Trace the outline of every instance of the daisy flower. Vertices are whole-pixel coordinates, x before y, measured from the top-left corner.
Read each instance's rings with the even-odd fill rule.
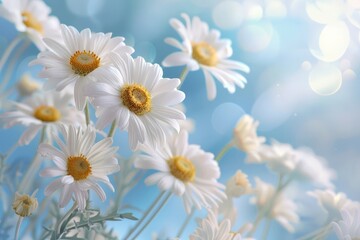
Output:
[[[35,196],[37,192],[37,190],[36,189],[30,197],[28,194],[18,194],[20,193],[16,192],[15,198],[12,204],[12,207],[16,214],[20,216],[21,217],[25,217],[29,216],[36,210],[38,206],[38,202]]]
[[[205,240],[203,239],[210,240],[241,240],[242,238],[240,234],[231,232],[231,223],[229,219],[225,219],[223,220],[219,223],[217,219],[217,215],[214,211],[210,210],[208,213],[207,217],[200,221],[198,225],[199,225],[195,232],[190,236],[190,240]]]
[[[167,133],[172,128],[179,131],[179,124],[177,120],[186,119],[183,113],[172,106],[181,102],[185,97],[184,93],[176,89],[180,82],[178,79],[168,79],[162,77],[162,70],[160,66],[145,62],[143,58],[139,57],[135,59],[128,55],[121,57],[117,55],[112,55],[111,58],[115,67],[109,70],[98,70],[99,81],[88,85],[84,92],[92,99],[91,102],[97,110],[98,120],[96,124],[97,128],[101,129],[110,124],[115,120],[116,124],[121,130],[125,130],[129,132],[129,143],[132,150],[136,149],[137,143],[144,143],[146,140],[155,145],[156,143],[161,144],[165,141]]]
[[[92,81],[100,79],[96,70],[110,67],[112,63],[109,57],[109,53],[113,53],[122,54],[126,53],[131,54],[134,50],[124,44],[124,38],[120,37],[111,38],[111,33],[106,34],[100,33],[91,33],[90,29],[83,29],[80,33],[73,27],[69,27],[65,25],[61,25],[61,37],[57,40],[46,38],[44,40],[47,50],[39,54],[37,59],[30,64],[40,64],[44,66],[43,70],[40,72],[39,76],[48,79],[43,87],[50,89],[55,89],[60,91],[70,84],[75,84],[74,89],[74,93],[76,106],[79,110],[83,110],[86,102],[86,97],[83,92],[83,88]]]
[[[195,17],[191,20],[187,14],[181,14],[185,21],[186,25],[177,19],[171,19],[170,22],[171,26],[176,30],[182,39],[182,43],[173,38],[166,38],[164,42],[181,50],[171,54],[164,59],[162,63],[165,67],[186,65],[188,70],[193,71],[197,70],[201,68],[204,74],[206,83],[208,99],[211,100],[216,97],[216,87],[214,78],[221,82],[224,87],[231,93],[235,93],[235,85],[244,88],[246,81],[245,77],[238,73],[237,70],[249,73],[250,70],[248,66],[243,63],[227,59],[232,55],[231,41],[226,39],[220,39],[220,32],[216,30],[209,30],[208,24]]]
[[[180,131],[179,135],[175,135],[163,145],[159,145],[157,149],[148,145],[141,145],[140,149],[148,155],[140,155],[135,161],[135,167],[143,169],[154,169],[158,171],[145,179],[145,183],[149,185],[157,184],[161,191],[169,190],[182,198],[187,213],[190,213],[193,205],[197,208],[212,206],[218,207],[218,203],[222,202],[227,197],[222,190],[224,186],[216,181],[220,176],[220,170],[218,164],[214,159],[213,154],[205,152],[197,145],[188,145],[188,133],[185,131]]]
[[[359,204],[356,208],[352,209],[345,208],[341,210],[341,212],[342,220],[335,222],[332,223],[332,226],[339,240],[355,240],[360,239],[360,206]]]
[[[0,123],[1,121],[6,129],[15,125],[25,125],[27,128],[20,138],[18,144],[21,145],[27,145],[33,140],[39,131],[45,127],[45,135],[51,143],[52,135],[57,134],[57,130],[60,124],[70,124],[81,125],[85,123],[83,114],[75,108],[73,101],[73,95],[68,93],[63,92],[59,93],[60,92],[47,91],[49,92],[40,92],[25,99],[20,103],[16,102],[11,103],[14,109],[14,110],[6,112],[0,115]]]
[[[53,16],[49,16],[51,9],[41,0],[3,0],[0,6],[0,16],[15,24],[16,29],[20,32],[25,32],[31,40],[32,40],[39,50],[44,50],[45,46],[42,40],[43,37],[49,37],[54,38],[59,35],[59,28],[60,24],[58,19]]]
[[[95,129],[90,126],[85,129],[77,128],[72,125],[68,127],[64,126],[60,127],[65,143],[56,135],[55,140],[60,149],[56,148],[49,144],[40,144],[38,151],[41,155],[51,158],[57,167],[45,168],[41,173],[41,177],[59,177],[48,185],[45,190],[45,195],[48,196],[57,190],[61,188],[61,194],[59,204],[60,208],[66,206],[73,195],[80,210],[84,210],[86,206],[86,200],[89,198],[87,190],[91,189],[95,191],[102,201],[105,201],[106,195],[104,191],[97,182],[101,182],[106,184],[113,191],[115,191],[107,175],[121,170],[115,157],[118,147],[112,147],[112,138],[107,138],[95,143],[96,133]]]

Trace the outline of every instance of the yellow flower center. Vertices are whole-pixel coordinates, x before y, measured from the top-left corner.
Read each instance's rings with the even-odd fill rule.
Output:
[[[213,66],[217,65],[218,61],[218,59],[216,49],[206,42],[201,42],[197,43],[193,43],[192,46],[192,58],[196,60],[198,62],[203,65],[209,66]]]
[[[92,170],[91,166],[88,160],[84,155],[80,154],[79,156],[72,156],[68,157],[67,162],[67,171],[68,175],[70,175],[77,181],[85,179],[91,174]]]
[[[188,182],[193,181],[195,177],[196,171],[195,167],[191,161],[186,158],[182,156],[175,156],[168,160],[168,164],[170,169],[171,174],[180,180],[184,182]]]
[[[23,22],[26,27],[31,28],[35,30],[41,34],[43,34],[43,27],[41,23],[37,20],[37,18],[32,15],[32,13],[25,11],[23,13],[22,11]]]
[[[34,112],[34,117],[44,122],[54,122],[60,119],[61,117],[61,113],[55,108],[51,106],[42,105],[42,106],[37,107]]]
[[[85,51],[77,51],[71,56],[70,60],[70,64],[76,75],[77,74],[83,76],[85,76],[93,71],[100,66],[100,59],[94,52],[83,50]]]
[[[130,85],[125,85],[120,91],[120,97],[122,101],[122,102],[129,110],[137,115],[141,116],[147,113],[151,110],[151,96],[147,89],[144,87],[138,84],[128,84]]]
[[[12,207],[16,214],[22,217],[25,217],[31,215],[32,211],[36,209],[38,204],[36,199],[31,197],[27,195],[24,195],[17,198],[12,205]]]

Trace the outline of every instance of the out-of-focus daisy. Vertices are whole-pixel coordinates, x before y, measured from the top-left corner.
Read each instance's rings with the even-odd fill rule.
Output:
[[[36,210],[38,206],[38,202],[36,198],[35,199],[35,195],[37,191],[33,191],[35,192],[30,196],[27,194],[18,194],[20,193],[16,192],[15,198],[13,202],[12,207],[15,212],[15,213],[21,217],[25,217],[29,216]]]
[[[339,220],[341,217],[340,210],[344,208],[344,207],[348,207],[352,205],[353,203],[345,194],[341,192],[339,193],[335,193],[334,191],[330,190],[315,190],[317,191],[308,192],[308,196],[309,195],[317,199],[318,203],[323,210],[327,213],[327,217],[328,221],[332,221]]]
[[[120,170],[116,157],[117,147],[112,147],[112,138],[107,138],[95,143],[96,131],[90,126],[85,129],[77,128],[73,126],[66,127],[62,126],[60,129],[65,141],[64,143],[58,136],[55,136],[55,140],[60,149],[58,149],[49,144],[40,144],[38,151],[41,155],[51,158],[57,167],[46,168],[41,172],[41,176],[46,177],[59,177],[48,185],[45,190],[45,195],[48,196],[60,188],[61,192],[59,206],[63,207],[67,205],[73,195],[80,211],[86,208],[86,200],[89,198],[87,190],[91,189],[95,191],[102,201],[105,201],[106,195],[104,191],[97,182],[105,183],[112,191],[115,191],[107,175],[116,172]]]
[[[134,60],[131,56],[127,55],[123,57],[113,54],[111,58],[114,64],[115,68],[98,71],[99,81],[87,86],[85,91],[88,96],[92,98],[91,103],[96,107],[98,119],[96,126],[101,129],[110,124],[115,120],[118,127],[129,132],[129,141],[130,147],[134,150],[139,143],[143,143],[147,140],[154,145],[164,143],[166,138],[167,133],[171,128],[179,131],[179,124],[177,120],[185,118],[184,114],[171,106],[182,102],[185,97],[184,93],[178,90],[177,87],[180,83],[178,79],[168,79],[162,77],[162,70],[160,66],[145,62],[143,58],[139,57]]]
[[[195,127],[195,121],[194,123],[193,119],[187,118],[183,120],[178,120],[180,127],[180,129],[187,131],[188,133],[192,133],[194,131]],[[175,105],[174,107],[185,114],[186,114],[186,108],[184,104],[182,103]]]
[[[19,145],[27,145],[36,135],[39,131],[45,127],[45,135],[51,143],[52,135],[56,134],[59,124],[68,124],[81,125],[85,122],[83,114],[76,109],[73,102],[73,95],[68,93],[63,93],[48,91],[50,92],[40,92],[25,99],[20,103],[16,102],[11,102],[14,110],[6,112],[0,115],[0,120],[4,125],[5,129],[19,124],[26,126],[27,130],[22,135],[19,140]]]
[[[135,167],[145,169],[154,169],[158,171],[145,179],[145,183],[149,185],[156,184],[163,191],[169,190],[181,197],[184,203],[186,211],[190,214],[192,205],[199,209],[203,207],[212,206],[218,206],[218,203],[224,200],[226,196],[222,190],[225,187],[216,181],[220,176],[220,170],[218,165],[214,158],[213,154],[205,152],[197,145],[188,145],[188,133],[182,130],[178,135],[174,135],[173,138],[168,140],[166,144],[160,146],[156,149],[149,145],[142,145],[138,148],[149,155],[140,155],[135,161]]]
[[[195,232],[190,236],[190,240],[240,240],[242,239],[241,235],[237,233],[231,232],[231,223],[229,219],[225,219],[223,220],[219,223],[217,219],[217,215],[213,210],[209,210],[208,213],[207,217],[201,220],[198,225],[199,225]]]
[[[182,39],[181,43],[177,40],[173,38],[166,38],[165,42],[181,50],[178,52],[173,53],[166,57],[162,63],[165,67],[186,65],[189,71],[194,71],[201,68],[204,74],[206,83],[208,98],[211,100],[216,97],[216,87],[214,78],[221,82],[221,83],[230,93],[234,93],[236,85],[242,88],[245,86],[246,81],[245,77],[235,71],[241,71],[248,73],[250,70],[248,66],[243,63],[227,59],[232,55],[231,41],[226,39],[220,39],[220,32],[216,30],[209,30],[208,24],[200,20],[199,17],[195,17],[191,20],[188,15],[182,14],[186,24],[185,25],[177,19],[171,19],[170,22],[171,26],[176,30]]]
[[[34,43],[40,50],[46,49],[42,40],[43,37],[54,38],[59,36],[59,20],[53,16],[49,16],[51,9],[41,0],[3,0],[0,6],[0,16],[15,24],[16,29],[20,32],[25,32]]]
[[[74,89],[74,93],[76,106],[80,111],[84,108],[86,101],[86,97],[83,91],[84,87],[92,81],[96,81],[100,78],[97,72],[98,69],[111,67],[112,63],[109,57],[109,53],[125,54],[126,53],[131,54],[134,50],[124,44],[124,38],[120,37],[111,38],[111,33],[106,34],[102,33],[91,33],[90,29],[83,29],[80,33],[73,27],[69,27],[65,25],[61,25],[61,38],[57,40],[46,38],[44,40],[47,50],[39,54],[37,59],[32,62],[32,64],[40,64],[44,66],[43,71],[38,75],[49,80],[45,83],[44,87],[48,89],[55,89],[60,91],[70,84],[75,84]]]
[[[239,121],[236,126],[234,130],[233,139],[234,145],[249,155],[253,155],[253,158],[259,158],[257,151],[262,144],[266,141],[265,137],[261,137],[257,136],[257,130],[259,123],[258,121],[254,121],[254,120],[251,116],[247,115],[244,115]]]
[[[293,225],[299,223],[299,218],[297,214],[297,207],[295,203],[291,199],[287,198],[283,192],[277,193],[275,188],[270,184],[263,182],[260,178],[255,178],[256,185],[253,191],[255,196],[251,199],[251,202],[257,205],[260,212],[262,208],[267,207],[267,202],[271,200],[275,196],[272,207],[268,210],[267,217],[268,217],[277,221],[284,227],[287,231],[292,232],[295,230]]]
[[[17,89],[20,95],[21,96],[26,97],[24,96],[29,96],[40,89],[41,89],[42,85],[42,84],[34,79],[28,74],[24,74],[20,79],[16,86],[17,86]]]
[[[333,228],[339,240],[355,240],[360,239],[360,207],[359,205],[355,208],[351,209],[347,208],[343,208],[341,211],[342,220],[335,222],[332,223]]]

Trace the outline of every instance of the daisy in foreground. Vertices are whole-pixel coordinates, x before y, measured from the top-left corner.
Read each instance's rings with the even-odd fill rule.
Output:
[[[235,93],[235,85],[244,88],[246,81],[245,77],[235,71],[242,71],[246,73],[250,71],[249,67],[243,63],[226,59],[232,56],[231,41],[226,39],[220,39],[220,32],[216,30],[209,30],[208,24],[195,17],[191,20],[187,14],[182,14],[186,24],[185,25],[177,19],[171,19],[170,24],[178,33],[182,39],[182,43],[173,38],[166,38],[165,42],[181,50],[178,52],[173,53],[166,57],[162,63],[165,67],[186,65],[187,70],[194,71],[200,68],[202,69],[205,77],[208,97],[209,100],[213,100],[216,96],[216,87],[214,78],[220,81],[225,88],[231,93]]]
[[[13,23],[18,31],[27,33],[28,36],[40,50],[46,49],[42,40],[43,37],[49,37],[53,38],[59,35],[59,20],[53,16],[49,16],[51,9],[41,0],[3,0],[0,6],[0,17],[2,17]]]
[[[360,205],[358,205],[358,206],[351,209],[352,208],[344,208],[341,212],[342,220],[335,222],[332,223],[332,226],[339,240],[355,240],[360,239]]]
[[[90,29],[83,30],[79,33],[74,27],[69,27],[65,25],[61,25],[61,37],[58,41],[48,38],[43,39],[48,50],[43,52],[38,55],[38,59],[34,60],[31,64],[40,64],[45,66],[39,76],[48,79],[44,86],[45,88],[50,89],[54,88],[59,91],[65,88],[67,85],[75,83],[74,92],[76,106],[79,110],[83,110],[86,102],[86,97],[83,93],[83,88],[91,81],[99,79],[96,70],[111,66],[111,61],[108,56],[112,52],[120,55],[126,53],[131,54],[134,50],[124,44],[124,38],[120,37],[111,38],[111,33],[106,34],[102,33],[91,33]]]
[[[73,95],[68,93],[48,91],[49,92],[42,92],[33,95],[25,99],[21,103],[15,102],[11,103],[14,109],[13,111],[6,112],[0,115],[0,120],[6,129],[15,125],[25,125],[27,128],[20,138],[18,144],[21,145],[27,145],[32,141],[41,129],[45,129],[44,136],[46,136],[50,143],[52,140],[52,135],[57,134],[57,130],[60,124],[69,124],[80,125],[85,124],[84,115],[75,108],[73,101]]]
[[[86,200],[89,198],[87,190],[91,189],[95,191],[102,201],[105,201],[106,195],[104,191],[97,182],[105,183],[113,191],[115,191],[107,175],[121,170],[115,157],[118,147],[112,147],[112,138],[107,138],[95,143],[96,132],[94,128],[90,127],[83,129],[72,126],[61,126],[61,132],[65,140],[65,143],[56,136],[55,140],[60,149],[58,149],[48,144],[40,144],[38,152],[42,155],[52,159],[56,166],[46,169],[41,172],[41,177],[59,177],[48,185],[45,190],[45,195],[48,196],[57,190],[61,188],[61,194],[59,204],[60,207],[65,207],[68,203],[73,195],[78,205],[79,210],[84,210],[86,206]]]
[[[110,70],[98,70],[99,81],[87,86],[85,93],[92,99],[91,103],[96,107],[98,119],[96,127],[102,129],[113,122],[122,130],[127,130],[129,133],[129,143],[132,150],[136,149],[138,143],[150,142],[152,145],[164,143],[170,129],[175,129],[178,133],[179,129],[179,124],[177,120],[185,119],[185,115],[179,110],[171,106],[178,104],[184,100],[185,96],[183,92],[177,90],[177,86],[181,83],[178,79],[169,79],[161,77],[163,73],[160,66],[156,64],[147,63],[143,58],[139,57],[134,60],[131,56],[127,55],[121,57],[115,54],[111,58],[115,67]]]
[[[226,195],[221,189],[225,187],[216,181],[220,176],[220,170],[218,165],[214,158],[213,154],[205,152],[197,145],[188,145],[188,133],[182,130],[177,136],[177,134],[165,144],[156,149],[148,145],[141,145],[139,149],[149,155],[140,155],[135,161],[135,167],[145,169],[154,169],[159,171],[151,175],[144,180],[147,185],[157,184],[161,191],[169,190],[182,198],[187,213],[190,213],[193,205],[198,209],[205,207],[218,207],[219,203],[226,199]]]

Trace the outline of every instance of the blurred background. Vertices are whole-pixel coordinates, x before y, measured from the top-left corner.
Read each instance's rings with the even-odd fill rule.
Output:
[[[176,50],[162,41],[166,37],[180,38],[168,23],[171,18],[180,18],[181,13],[198,16],[213,28],[220,29],[223,38],[232,39],[233,59],[250,65],[251,73],[245,76],[249,82],[243,90],[238,88],[232,96],[217,82],[218,95],[214,101],[207,101],[204,77],[201,71],[190,72],[181,89],[186,93],[185,105],[187,117],[193,120],[195,124],[194,132],[190,136],[190,142],[201,145],[203,149],[216,155],[231,138],[233,129],[240,117],[246,113],[251,115],[260,122],[258,134],[266,137],[268,141],[272,139],[292,144],[295,148],[305,146],[311,148],[318,156],[323,156],[337,173],[336,190],[346,193],[350,199],[360,201],[359,181],[360,159],[360,115],[359,50],[360,4],[355,1],[330,0],[132,0],[45,0],[52,9],[52,14],[58,17],[62,23],[75,26],[79,30],[89,28],[95,32],[112,32],[114,36],[124,36],[127,44],[135,48],[135,56],[142,56],[148,61],[160,64],[163,59]],[[186,215],[179,198],[173,197],[157,218],[139,239],[150,239],[153,233],[158,233],[159,239],[177,231]],[[254,175],[273,183],[277,178],[263,166],[244,164],[245,155],[233,148],[223,158],[220,165],[222,173],[221,182],[225,183],[239,168],[246,173],[253,184]],[[153,201],[158,191],[156,186],[148,187],[140,184],[126,196],[125,202],[144,209]],[[299,213],[303,221],[297,228],[299,232],[290,234],[275,222],[272,226],[269,239],[294,239],[315,228],[316,223],[309,221],[305,210]],[[27,66],[28,62],[36,57],[38,50],[32,45],[17,66],[12,81],[18,80],[26,71],[36,76],[40,68]],[[4,152],[15,143],[22,132],[24,128],[18,127],[6,130],[0,130],[0,151]],[[0,55],[17,33],[14,26],[0,18]],[[256,208],[248,203],[249,199],[245,197],[238,201],[239,213],[237,226],[254,219]],[[19,159],[30,160],[34,153],[35,140],[32,145],[22,147],[11,158],[13,162]],[[126,157],[131,156],[127,144],[127,134],[116,132],[115,143],[120,146],[120,154]],[[114,226],[118,235],[122,236],[130,224],[126,221],[108,224]],[[179,77],[182,67],[176,68],[164,68],[164,77]],[[306,203],[315,206],[315,200],[303,195],[307,200],[301,203],[306,210]],[[188,236],[197,225],[193,221],[186,230],[184,236]],[[94,197],[94,206],[105,206]],[[199,212],[196,216],[204,216],[204,212]]]

